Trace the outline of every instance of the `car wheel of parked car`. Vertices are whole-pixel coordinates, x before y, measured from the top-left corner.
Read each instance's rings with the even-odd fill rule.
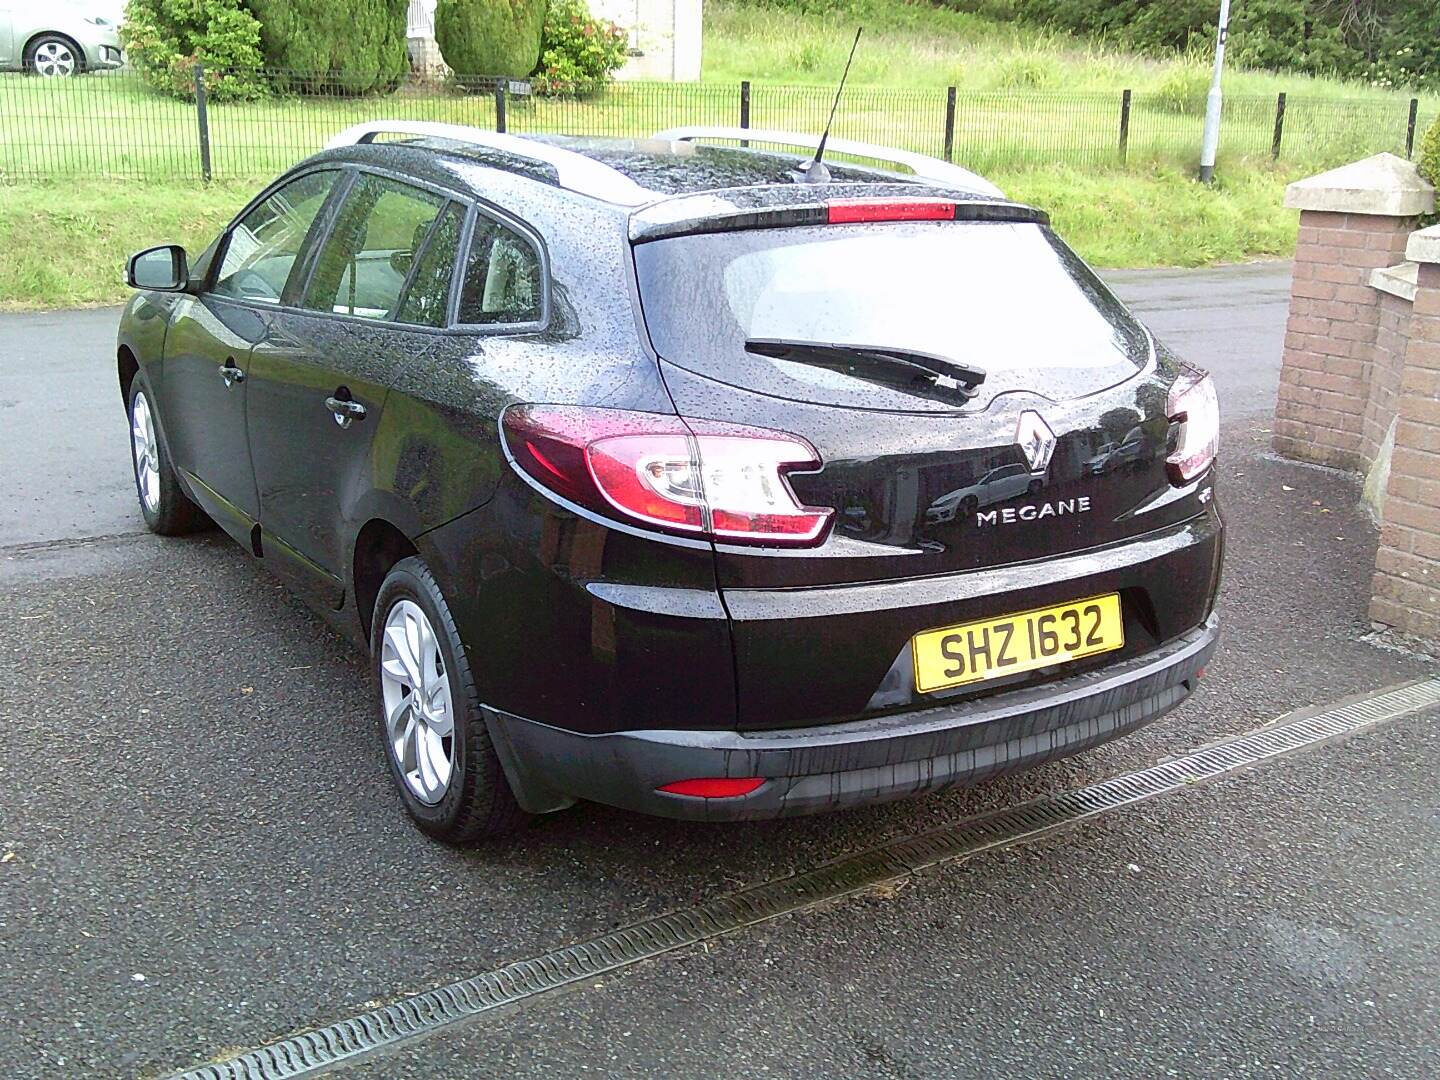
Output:
[[[137,493],[147,528],[160,535],[177,535],[192,531],[206,523],[206,516],[180,489],[166,448],[156,423],[146,391],[137,377],[131,385],[129,411],[132,457]]]
[[[386,577],[377,596],[371,628],[372,667],[380,709],[380,724],[390,768],[406,809],[422,830],[451,844],[469,842],[508,831],[523,818],[489,738],[475,683],[453,617],[429,569],[421,559],[412,556],[397,563]]]
[[[44,34],[31,41],[26,50],[24,66],[25,70],[44,77],[64,77],[79,74],[83,66],[80,52],[73,43],[61,35]]]

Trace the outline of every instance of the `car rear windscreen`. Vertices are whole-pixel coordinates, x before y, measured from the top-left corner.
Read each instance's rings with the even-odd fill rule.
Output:
[[[864,346],[922,353],[985,371],[977,408],[1006,391],[1027,390],[1057,401],[1094,392],[1132,377],[1150,358],[1149,336],[1097,278],[1045,225],[955,221],[777,228],[691,235],[638,244],[635,254],[645,320],[657,353],[674,364],[729,383],[798,400],[867,408],[953,408],[932,393],[918,396],[835,370],[746,352],[746,340],[765,339]]]

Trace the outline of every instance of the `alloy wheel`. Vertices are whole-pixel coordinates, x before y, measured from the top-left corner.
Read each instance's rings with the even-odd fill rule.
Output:
[[[34,54],[32,62],[34,71],[43,77],[62,77],[74,74],[76,67],[76,58],[72,49],[63,43],[56,41],[47,41],[39,45]]]
[[[159,513],[160,495],[160,480],[158,450],[155,427],[145,393],[141,391],[136,393],[131,409],[131,430],[134,464],[138,490],[145,508],[152,514]]]
[[[415,798],[429,806],[439,802],[448,790],[454,764],[455,746],[453,708],[449,679],[434,628],[423,610],[411,600],[401,599],[392,606],[385,619],[380,662],[385,727],[390,748],[407,787]]]

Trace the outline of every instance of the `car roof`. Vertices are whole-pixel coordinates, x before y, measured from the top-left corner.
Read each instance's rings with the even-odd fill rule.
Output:
[[[985,179],[945,162],[904,151],[835,139],[830,144],[852,153],[869,150],[880,160],[894,160],[916,171],[911,173],[826,158],[828,176],[824,183],[797,182],[796,172],[812,155],[733,145],[719,146],[696,142],[696,138],[738,139],[752,135],[765,142],[815,142],[811,136],[746,129],[704,128],[673,129],[654,138],[581,137],[558,135],[513,135],[447,124],[418,121],[372,121],[341,131],[317,159],[375,165],[461,189],[480,199],[493,199],[502,187],[520,196],[516,182],[536,196],[547,190],[552,198],[579,198],[612,206],[619,216],[628,218],[631,238],[637,241],[694,231],[697,223],[724,218],[733,228],[757,215],[820,206],[833,199],[939,198],[967,206],[965,217],[999,214],[1006,220],[1047,220],[1043,214],[1011,202]]]
[[[421,121],[370,121],[342,130],[326,145],[329,151],[370,147],[395,155],[420,150],[472,162],[603,201],[635,207],[665,198],[730,188],[796,184],[796,167],[807,163],[811,156],[752,147],[750,141],[813,147],[818,140],[811,135],[760,130],[711,127],[675,128],[650,138],[584,137],[545,134],[515,135],[459,125]],[[828,141],[832,152],[826,163],[829,183],[918,183],[974,197],[1003,198],[999,189],[980,176],[952,164],[912,152],[835,138]],[[844,152],[906,166],[911,174],[836,159]],[[697,138],[741,140],[742,146],[717,146],[698,143]],[[396,140],[374,141],[380,135],[401,136]]]

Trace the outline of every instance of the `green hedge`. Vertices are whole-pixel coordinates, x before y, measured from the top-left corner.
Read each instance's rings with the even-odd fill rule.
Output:
[[[243,0],[260,22],[262,48],[266,67],[290,74],[276,77],[277,87],[315,93],[360,94],[393,90],[410,71],[406,36],[408,0]]]
[[[546,10],[546,0],[439,0],[435,15],[435,36],[444,61],[462,81],[494,77],[525,78],[534,71],[540,56],[542,31]]]

